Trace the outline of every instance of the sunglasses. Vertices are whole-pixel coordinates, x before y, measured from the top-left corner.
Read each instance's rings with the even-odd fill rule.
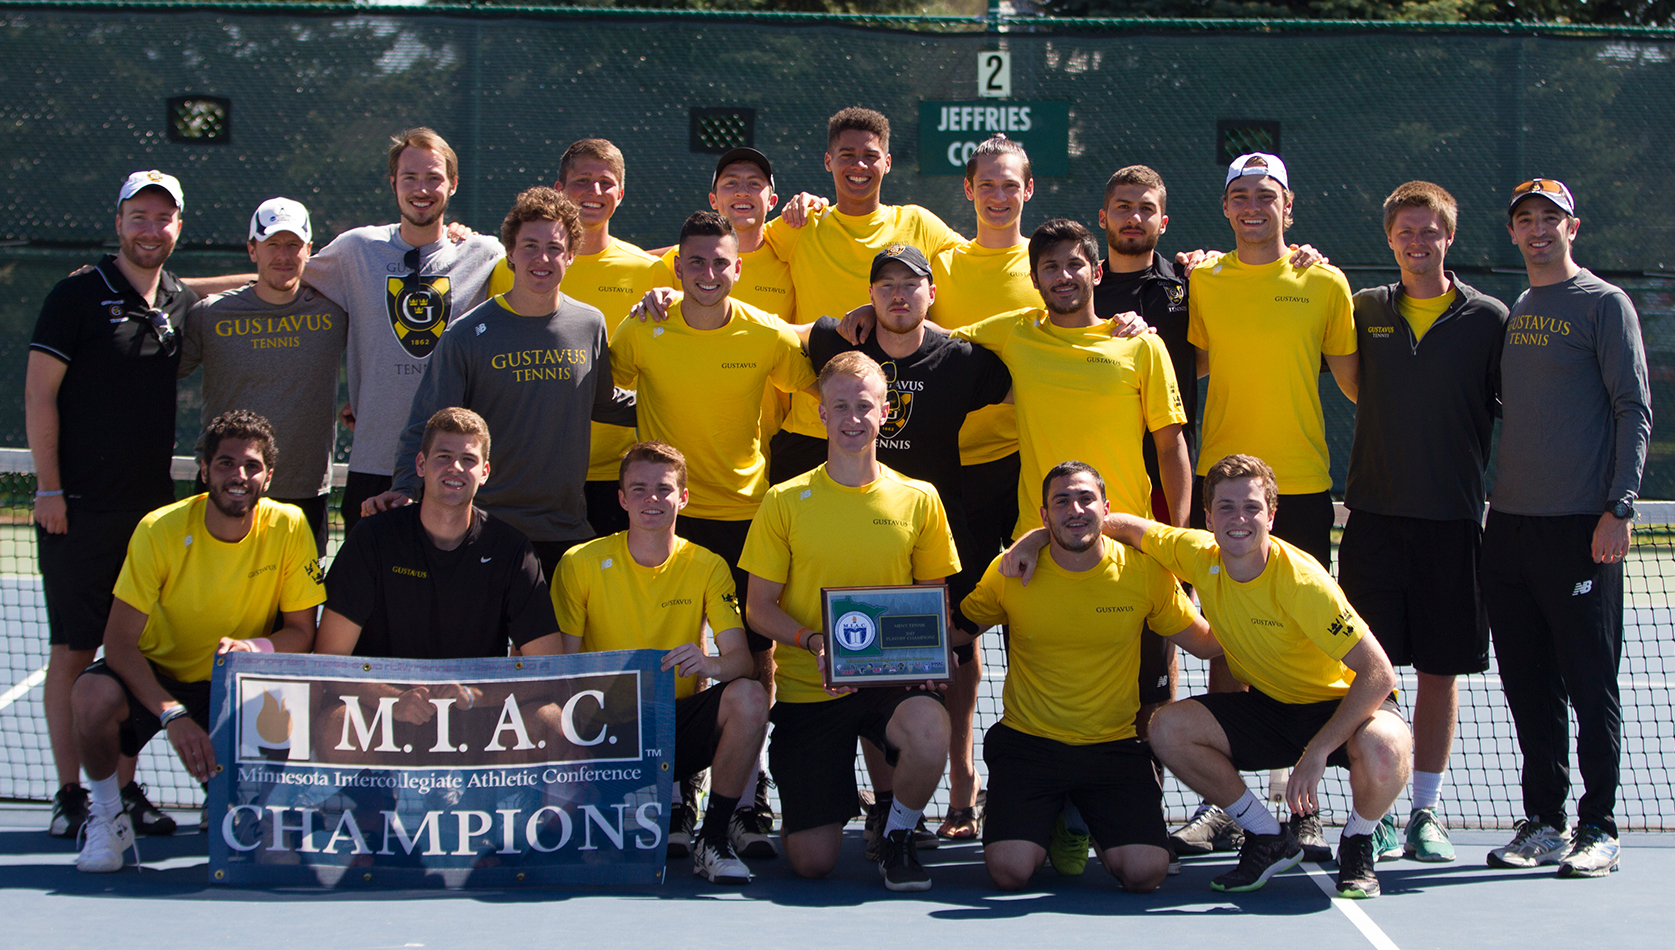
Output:
[[[178,343],[177,335],[170,323],[168,315],[161,310],[153,308],[147,312],[148,322],[158,339],[161,349],[166,356],[173,356],[176,351]]]
[[[1565,186],[1558,181],[1538,178],[1523,183],[1515,187],[1513,194],[1517,196],[1528,194],[1547,194],[1564,196],[1566,192]]]

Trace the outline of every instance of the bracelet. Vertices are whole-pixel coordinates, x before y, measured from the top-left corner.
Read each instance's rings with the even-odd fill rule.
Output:
[[[59,497],[64,494],[64,490],[60,489],[59,490],[41,491],[39,490],[35,492],[35,498]]]
[[[807,638],[812,636],[815,632],[811,628],[801,627],[793,634],[793,645],[802,649],[807,649]]]
[[[165,728],[174,720],[188,715],[189,713],[186,707],[182,704],[177,704],[165,710],[159,717],[160,725]]]
[[[811,631],[809,636],[805,644],[805,648],[812,654],[815,652],[812,646],[812,637],[818,635],[824,637],[824,634],[818,631]]]

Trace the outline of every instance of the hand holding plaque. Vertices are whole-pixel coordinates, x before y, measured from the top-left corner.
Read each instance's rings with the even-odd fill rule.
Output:
[[[954,664],[949,644],[947,591],[945,586],[910,585],[879,587],[826,588],[822,590],[824,660],[822,667],[826,688],[945,683],[952,679]]]

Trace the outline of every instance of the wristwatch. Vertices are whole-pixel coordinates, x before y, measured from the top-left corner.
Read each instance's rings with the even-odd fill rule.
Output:
[[[1626,497],[1616,502],[1611,512],[1613,516],[1621,520],[1632,520],[1636,517],[1637,512],[1634,506],[1632,497]]]

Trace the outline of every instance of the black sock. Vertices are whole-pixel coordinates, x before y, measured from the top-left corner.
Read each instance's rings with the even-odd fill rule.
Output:
[[[700,834],[704,839],[718,843],[726,841],[728,837],[729,822],[733,813],[738,808],[739,798],[720,795],[711,791]]]

